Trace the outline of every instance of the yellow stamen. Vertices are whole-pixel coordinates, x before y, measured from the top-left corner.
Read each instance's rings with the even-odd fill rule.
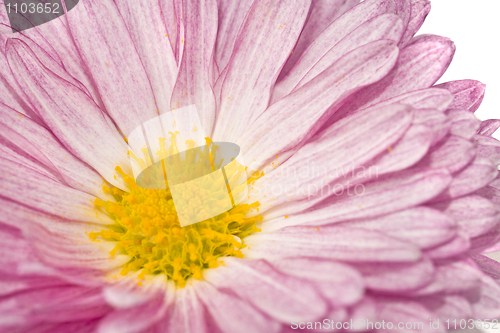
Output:
[[[136,184],[134,178],[124,173],[122,169],[118,167],[115,169],[129,188],[128,192],[104,184],[103,191],[114,196],[115,202],[94,199],[95,208],[107,212],[115,222],[106,229],[88,234],[89,238],[96,241],[103,240],[116,242],[116,246],[110,251],[110,255],[124,254],[130,256],[131,260],[122,267],[120,274],[125,276],[130,272],[139,272],[139,279],[148,275],[164,274],[180,287],[184,287],[190,277],[201,280],[203,269],[219,267],[220,257],[244,257],[241,251],[245,246],[243,237],[261,230],[255,226],[262,221],[262,216],[247,217],[248,213],[258,209],[259,203],[240,204],[219,215],[181,228],[168,183],[166,189],[145,189]],[[170,133],[172,142],[168,150],[165,145],[165,138],[160,138],[159,156],[164,158],[178,153],[175,143],[176,133]],[[198,149],[197,153],[209,160],[213,168],[217,168],[211,159],[211,155],[217,147],[211,147],[211,151]],[[138,158],[130,151],[129,155],[141,164],[151,163],[149,151],[143,150],[147,162]],[[257,179],[264,173],[258,173],[249,178],[248,183]],[[196,156],[187,154],[185,158],[194,160]],[[207,148],[212,142],[207,138]],[[214,199],[207,196],[207,202]],[[243,168],[234,172],[244,172]],[[183,171],[193,173],[193,169]],[[194,141],[188,145],[194,147]]]

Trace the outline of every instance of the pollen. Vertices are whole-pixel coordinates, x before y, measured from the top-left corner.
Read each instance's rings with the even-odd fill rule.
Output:
[[[94,204],[96,209],[106,212],[112,219],[114,223],[97,232],[88,233],[90,239],[96,241],[103,240],[117,243],[110,252],[111,257],[119,254],[129,255],[130,260],[122,266],[120,274],[124,276],[136,272],[140,280],[147,276],[163,274],[180,288],[184,287],[190,278],[202,279],[204,269],[219,267],[221,257],[243,257],[242,250],[245,246],[245,237],[260,230],[256,225],[262,221],[262,215],[248,214],[258,210],[259,203],[239,204],[221,214],[196,223],[181,227],[170,188],[166,185],[166,189],[149,189],[138,186],[133,178],[123,172],[121,168],[117,167],[117,172],[128,186],[128,192],[112,186],[103,185],[103,191],[113,196],[115,202],[95,199]],[[250,183],[261,177],[263,173],[256,173],[246,180]]]

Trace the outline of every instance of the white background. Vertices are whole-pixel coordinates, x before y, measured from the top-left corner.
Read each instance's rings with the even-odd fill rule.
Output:
[[[483,103],[475,114],[482,120],[493,118],[500,118],[500,0],[433,0],[431,3],[432,9],[425,22],[417,34],[435,34],[450,38],[456,44],[456,52],[453,60],[448,70],[438,82],[439,83],[462,79],[474,79],[486,84],[486,93]],[[500,139],[500,129],[494,136]]]

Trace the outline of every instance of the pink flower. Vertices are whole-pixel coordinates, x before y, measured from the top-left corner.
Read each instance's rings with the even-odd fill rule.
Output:
[[[491,136],[500,125],[498,120],[479,121],[474,115],[484,95],[484,85],[471,79],[433,86],[450,64],[456,47],[449,39],[431,35],[413,37],[431,8],[428,0],[305,1],[181,1],[83,0],[63,17],[20,33],[12,33],[4,12],[0,60],[1,196],[0,332],[288,332],[320,321],[326,331],[333,323],[355,323],[354,330],[390,330],[389,323],[402,331],[448,331],[445,321],[500,318],[500,264],[483,254],[500,250],[500,185],[497,168],[500,163],[500,143]],[[129,147],[123,138],[144,122],[174,109],[195,104],[204,130],[214,141],[238,143],[250,171],[258,171],[249,188],[249,199],[224,215],[180,229],[166,191],[143,190],[130,177]],[[428,326],[440,319],[439,330]]]

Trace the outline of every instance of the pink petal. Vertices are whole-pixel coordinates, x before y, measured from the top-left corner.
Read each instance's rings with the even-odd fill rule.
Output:
[[[478,156],[489,159],[496,165],[500,165],[500,142],[496,139],[488,136],[480,135],[475,135],[474,138],[477,144],[477,152]]]
[[[91,0],[81,3],[65,15],[69,29],[76,45],[79,53],[90,72],[107,111],[123,134],[128,135],[138,126],[157,115],[157,108],[149,79],[126,26],[114,3],[103,4],[99,1]]]
[[[37,122],[39,124],[43,123],[39,118],[19,95],[19,93],[23,92],[19,89],[17,92],[12,86],[4,80],[0,84],[0,93],[2,97],[2,105],[16,110],[21,114],[30,118]],[[8,68],[8,64],[3,56],[0,55],[0,62],[3,62],[4,66]],[[16,82],[12,76],[12,82]],[[0,73],[4,71],[0,68]],[[17,82],[15,84],[17,87]]]
[[[385,235],[379,232],[370,230],[334,226],[336,227],[290,227],[273,232],[251,235],[245,239],[248,248],[244,251],[247,258],[262,258],[275,259],[299,257],[312,257],[357,262],[373,261],[378,262],[412,262],[418,260],[421,254],[418,248],[413,245]]]
[[[338,309],[334,309],[331,311],[329,313],[325,318],[329,318],[331,320],[335,322],[343,322],[347,319],[348,313],[346,309],[344,308],[336,308]]]
[[[475,238],[471,240],[469,254],[488,253],[499,251],[500,237],[500,230],[499,225],[489,232],[481,236]]]
[[[398,47],[405,47],[422,25],[427,15],[429,14],[431,7],[430,1],[426,0],[411,0],[411,13],[408,24]]]
[[[101,317],[112,309],[105,303],[99,288],[90,288],[78,286],[66,285],[65,286],[41,288],[18,294],[0,300],[0,308],[4,314],[0,320],[0,325],[4,326],[7,323],[27,326],[39,323],[48,322],[62,323],[76,321],[91,321]]]
[[[2,95],[2,99],[6,104],[39,122],[39,119],[33,111],[33,107],[24,93],[20,90],[18,85],[13,76],[13,74],[8,67],[7,61],[5,57],[5,48],[7,40],[11,38],[15,38],[20,39],[29,45],[32,49],[36,49],[40,56],[44,55],[58,62],[62,66],[62,62],[58,54],[53,47],[51,38],[54,34],[52,29],[52,36],[49,35],[49,41],[41,34],[41,30],[48,30],[46,29],[39,29],[40,27],[29,29],[19,33],[13,33],[10,27],[10,23],[5,11],[5,16],[0,20],[8,25],[6,26],[0,22],[0,27],[4,30],[0,35],[0,57],[1,61],[0,70],[5,81],[2,82],[2,86],[4,86],[6,95]],[[58,39],[65,40],[67,35],[64,31],[58,31]],[[52,21],[50,27],[58,26],[59,20]],[[55,45],[57,45],[61,42],[56,42]]]
[[[126,309],[116,310],[107,315],[102,319],[100,320],[97,332],[102,333],[137,333],[142,332],[158,321],[164,318],[169,304],[161,296],[156,298],[136,307]]]
[[[175,301],[172,309],[170,309],[166,327],[161,331],[165,332],[174,332],[197,333],[210,333],[205,323],[206,313],[203,304],[196,295],[194,288],[188,287],[176,290],[175,297]]]
[[[269,219],[290,214],[288,219],[295,218],[292,214],[303,211],[300,223],[306,223],[314,225],[328,224],[362,218],[372,218],[416,206],[434,197],[443,191],[450,183],[451,177],[447,171],[440,169],[436,170],[404,171],[381,177],[375,181],[361,185],[356,189],[343,189],[341,193],[336,187],[337,193],[328,192],[329,197],[311,210],[305,211],[316,203],[315,198],[284,204],[272,209],[263,216]]]
[[[9,256],[2,256],[0,259],[0,271],[4,278],[10,276],[17,281],[21,282],[25,279],[50,279],[53,283],[46,284],[42,282],[40,285],[57,288],[63,280],[65,285],[72,282],[82,286],[86,286],[94,288],[102,286],[103,274],[89,269],[77,269],[66,266],[63,270],[53,268],[39,260],[39,249],[35,249],[31,240],[27,240],[24,235],[18,230],[4,225],[0,223],[0,235],[2,239],[0,246],[1,253],[9,253]]]
[[[424,287],[412,293],[416,296],[420,296],[443,293],[449,294],[462,292],[476,288],[480,285],[480,280],[478,277],[477,271],[469,265],[460,261],[456,261],[435,266],[435,273],[431,283]]]
[[[340,307],[350,305],[359,301],[362,297],[364,293],[364,283],[362,278],[358,271],[347,265],[335,262],[306,259],[288,258],[290,259],[282,259],[271,262],[274,267],[285,274],[308,280],[314,283],[316,287],[320,290],[322,295],[328,299],[330,303],[336,307]]]
[[[207,310],[219,328],[224,332],[280,332],[281,325],[277,322],[264,315],[264,314],[236,296],[227,294],[215,288],[210,283],[201,282],[194,285],[196,294],[205,305]]]
[[[183,52],[177,80],[172,96],[171,107],[176,108],[188,106],[195,103],[204,131],[207,135],[212,132],[214,126],[216,107],[214,93],[212,90],[212,78],[210,75],[214,63],[213,56],[217,32],[217,2],[213,0],[201,3],[193,0],[184,0],[180,9],[182,18],[181,21],[183,32],[183,40],[181,40],[181,45]],[[190,14],[184,16],[182,12]]]
[[[370,330],[368,329],[372,327],[367,327],[367,322],[376,322],[378,318],[378,312],[377,305],[373,298],[369,296],[365,296],[362,300],[355,305],[350,308],[349,318],[352,319],[353,324],[352,331],[357,332]]]
[[[434,209],[430,209],[426,207],[415,207],[417,208],[408,209],[400,212],[382,216],[383,217],[367,220],[349,222],[343,225],[359,228],[374,230],[379,230],[390,236],[416,245],[421,248],[429,248],[443,243],[450,240],[456,235],[456,227],[452,218]]]
[[[403,299],[402,300],[394,299],[389,299],[385,300],[377,300],[379,311],[378,321],[385,320],[386,322],[390,322],[394,324],[393,329],[379,330],[381,332],[390,332],[396,330],[401,333],[406,332],[428,332],[429,319],[433,318],[432,314],[420,303]],[[439,332],[445,333],[447,331],[441,323],[438,329],[433,329],[432,332],[440,333]],[[403,323],[404,327],[398,327],[399,323]],[[410,323],[408,327],[406,329],[406,323]]]
[[[406,104],[411,106],[416,109],[435,109],[439,111],[445,111],[453,99],[453,95],[444,89],[428,88],[423,90],[412,91],[386,100],[371,106],[370,108],[374,108],[379,107],[396,104]],[[326,128],[330,126],[334,123],[343,118],[348,114],[354,114],[360,110],[352,110],[348,108],[343,108],[330,117],[323,127]],[[433,110],[432,111],[433,114],[440,115]]]
[[[412,7],[411,4],[411,0],[396,0],[395,2],[397,15],[398,14],[401,18],[403,22],[405,30],[411,18],[411,11]]]
[[[138,3],[131,0],[120,0],[115,2],[120,14],[134,44],[151,86],[158,109],[161,113],[170,111],[170,100],[178,72],[177,63],[169,40],[167,28],[163,20],[161,7],[159,2],[152,2]]]
[[[401,52],[400,56],[396,65],[392,71],[381,81],[364,89],[351,98],[349,103],[345,104],[339,112],[343,112],[352,111],[370,106],[385,100],[405,93],[430,87],[441,77],[448,67],[454,54],[455,48],[454,44],[447,38],[430,35],[417,37],[405,48]]]
[[[299,51],[297,56],[292,55],[285,67],[285,71],[295,72],[296,70],[304,74],[308,72],[299,69],[308,63],[311,68],[314,63],[325,55],[330,48],[335,45],[351,32],[364,23],[380,15],[387,14],[396,14],[397,10],[393,1],[373,1],[362,2],[348,11],[322,30],[320,34],[303,50],[303,54]],[[309,24],[315,24],[315,19],[313,22],[306,24],[306,29]],[[303,37],[309,39],[310,34]],[[301,59],[297,60],[300,55]],[[315,7],[316,0],[313,5]],[[293,68],[289,67],[293,64]]]
[[[0,123],[4,124],[3,131],[5,138],[37,160],[61,176],[68,185],[74,188],[102,198],[104,198],[104,194],[100,186],[104,183],[104,179],[87,165],[81,161],[72,154],[45,128],[39,125],[26,117],[20,117],[18,113],[7,107],[0,105]]]
[[[112,184],[121,188],[125,188],[115,177],[114,168],[119,164],[125,172],[130,169],[126,151],[126,146],[124,142],[118,140],[112,129],[108,125],[100,110],[84,92],[47,69],[27,46],[19,40],[11,39],[7,46],[9,64],[17,75],[17,79],[23,90],[29,93],[31,102],[36,106],[40,117],[67,149],[77,157],[86,162],[95,169]],[[57,66],[53,62],[51,66]]]
[[[42,126],[43,122],[33,110],[33,107],[26,95],[19,86],[10,68],[6,57],[3,52],[0,52],[0,72],[3,78],[3,79],[0,83],[0,89],[2,93],[2,104],[14,109],[21,114],[31,119]]]
[[[432,261],[424,257],[423,259],[415,263],[366,263],[358,264],[354,266],[363,276],[367,289],[377,292],[400,294],[423,286],[432,281],[434,273],[434,267]]]
[[[1,253],[9,253],[9,256],[4,256],[0,257],[0,271],[4,279],[10,277],[16,281],[21,282],[27,279],[50,279],[53,283],[46,284],[42,282],[38,285],[54,288],[61,285],[62,280],[65,286],[68,282],[90,287],[98,287],[102,286],[103,275],[93,274],[92,270],[87,270],[66,268],[63,270],[57,270],[41,262],[37,257],[38,253],[33,247],[29,240],[26,240],[19,230],[12,228],[0,223],[0,235],[2,239],[0,246]],[[16,287],[24,287],[19,285]]]
[[[260,181],[253,184],[257,187],[261,184],[269,184],[271,188],[261,192],[260,197],[274,195],[276,188],[287,188],[286,194],[278,197],[273,202],[274,206],[290,200],[302,200],[304,194],[313,186],[319,189],[330,184],[343,184],[347,181],[338,178],[343,177],[354,181],[358,178],[378,177],[378,173],[372,175],[361,171],[369,168],[371,160],[383,153],[403,135],[411,124],[413,113],[412,109],[403,105],[396,105],[379,109],[367,110],[352,117],[348,117],[330,127],[309,143],[300,148],[284,165],[279,167]],[[341,174],[340,169],[348,174],[352,171],[356,173],[363,173],[360,177]],[[297,170],[308,170],[307,174],[297,174]],[[294,181],[290,183],[290,174],[294,177]],[[279,163],[281,158],[277,157],[275,164]],[[314,169],[321,170],[316,173]]]
[[[369,163],[371,167],[376,168],[379,175],[407,168],[412,165],[422,157],[427,151],[432,136],[428,127],[423,125],[414,125],[412,124],[398,141],[392,143],[387,140],[383,146],[384,150],[380,154]],[[402,107],[396,103],[395,105],[374,106],[356,113],[350,115],[341,120],[335,121],[335,123],[323,128],[319,134],[311,141],[309,145],[327,136],[331,137],[336,132],[351,121],[357,122],[365,117],[362,115],[369,115],[374,119],[383,118],[383,114],[389,114],[388,110],[396,110]],[[399,117],[396,117],[391,120],[396,126]],[[413,119],[416,112],[412,112]],[[367,125],[360,123],[360,127]],[[372,123],[371,119],[366,123]]]
[[[56,247],[67,245],[71,248],[76,249],[77,255],[86,252],[83,250],[91,250],[93,259],[97,259],[100,254],[108,260],[109,256],[102,253],[101,249],[96,248],[95,244],[85,244],[90,243],[88,237],[84,232],[94,231],[95,228],[102,228],[102,225],[94,225],[77,221],[65,219],[54,215],[48,214],[7,199],[0,198],[0,204],[2,205],[0,221],[6,225],[22,230],[25,238],[30,238],[30,241],[36,242],[36,239],[40,239],[41,243],[49,243],[47,250]],[[52,243],[53,238],[59,237],[63,238],[60,242]],[[36,233],[37,226],[43,227],[43,232]],[[113,221],[108,218],[109,220],[102,219],[101,223]],[[64,248],[63,253],[68,254],[68,248]],[[44,251],[42,249],[39,257],[41,258]],[[46,235],[48,239],[43,239]]]
[[[473,317],[473,314],[471,305],[465,297],[457,295],[434,295],[424,298],[420,298],[419,300],[438,317],[433,320],[435,324],[437,319],[441,320],[440,326],[444,324],[447,329],[448,327],[447,320],[450,321],[449,326],[450,330],[455,329],[460,330],[460,320]],[[463,327],[463,320],[462,325]]]
[[[381,106],[393,104],[395,103],[411,105],[414,109],[435,109],[440,112],[446,110],[453,99],[453,96],[447,91],[443,89],[429,88],[426,89],[418,90],[405,93],[387,100],[381,102],[375,105]]]
[[[451,110],[447,112],[449,116],[452,120],[452,125],[450,131],[451,134],[461,136],[468,139],[472,138],[478,130],[480,126],[480,122],[475,115],[470,113],[470,112],[458,110]]]
[[[46,46],[46,50],[29,38],[22,35],[16,36],[5,40],[5,53],[8,60],[9,56],[9,45],[12,40],[19,41],[34,53],[38,59],[47,69],[63,79],[67,81],[81,90],[88,96],[90,97],[91,95],[87,88],[83,84],[68,73],[65,68],[57,53],[53,50],[51,46]],[[36,39],[40,42],[44,41],[43,37]],[[30,102],[30,105],[37,106],[31,102]],[[25,100],[29,100],[29,93],[28,96]],[[12,74],[16,75],[14,69]],[[35,108],[34,112],[38,112]],[[41,44],[43,45],[47,43],[46,42]]]
[[[247,15],[251,7],[252,3],[251,1],[243,1],[221,0],[219,2],[219,19],[215,51],[215,58],[220,70],[224,69],[230,60],[239,30],[242,26]]]
[[[325,113],[330,107],[334,108],[342,104],[343,99],[352,94],[363,86],[378,80],[386,74],[392,67],[397,57],[398,51],[393,42],[378,41],[359,48],[344,56],[321,74],[300,89],[274,104],[251,125],[238,141],[247,160],[256,160],[248,167],[254,170],[259,168],[266,161],[280,152],[289,150],[309,139],[324,122],[329,114]]]
[[[473,318],[484,318],[491,319],[500,317],[500,287],[498,283],[490,277],[483,274],[480,275],[481,281],[481,286],[479,292],[471,292],[468,296],[472,298],[475,302],[472,304],[473,310]]]
[[[0,256],[0,271],[4,274],[4,270],[11,274],[17,274],[23,265],[34,265],[32,266],[40,265],[40,261],[36,256],[34,250],[23,236],[22,232],[20,229],[3,224],[0,224],[0,235],[2,239],[0,246],[1,253],[9,253],[9,256]]]
[[[432,200],[436,202],[439,201],[452,199],[469,194],[487,185],[494,180],[498,173],[497,167],[488,160],[477,156],[470,165],[453,176],[453,179],[447,190],[437,197]]]
[[[41,175],[55,182],[64,184],[65,183],[60,174],[53,168],[48,168],[43,164],[24,152],[24,151],[13,145],[2,137],[0,137],[0,155],[8,161],[19,164],[29,169],[34,170]],[[26,143],[21,136],[2,125],[0,127],[3,131],[3,134],[10,137],[12,141],[19,140],[18,144],[22,146],[26,144]],[[33,151],[38,157],[41,157],[39,152]],[[33,148],[29,144],[27,148]],[[47,164],[52,165],[48,161]]]
[[[51,36],[43,36],[48,30],[52,31],[57,31],[61,24],[60,18],[52,21],[49,28],[40,26],[36,27],[33,29],[27,29],[21,32],[13,32],[10,27],[10,22],[8,17],[3,17],[0,23],[0,28],[7,30],[2,32],[0,39],[0,49],[2,53],[5,53],[5,48],[7,40],[11,38],[17,38],[28,44],[32,48],[35,46],[44,50],[43,52],[47,53],[49,57],[56,61],[62,66],[62,62],[60,57],[52,43],[47,40],[47,37],[50,39]],[[67,34],[63,33],[61,28],[61,38],[66,40]]]
[[[179,20],[179,8],[175,6],[179,4],[174,1],[170,0],[159,0],[160,12],[162,15],[167,32],[169,41],[177,63],[177,65],[180,61],[180,54],[183,52],[180,49],[180,42],[181,38],[179,38],[180,34],[180,26],[177,21]]]
[[[478,130],[478,134],[486,136],[492,136],[500,127],[500,120],[498,119],[487,119],[481,123],[480,129]]]
[[[486,186],[475,192],[475,194],[479,195],[489,200],[499,207],[500,207],[500,190],[496,188],[490,184],[491,185]]]
[[[267,107],[273,86],[281,69],[293,48],[302,29],[310,5],[310,1],[293,2],[288,0],[276,2],[269,2],[262,0],[257,0],[253,4],[244,24],[239,32],[221,89],[220,97],[219,116],[213,137],[217,140],[235,141],[244,129],[248,126],[248,122],[264,111]],[[262,57],[260,52],[267,49],[268,57]]]
[[[457,223],[461,230],[471,238],[477,237],[487,232],[497,225],[500,220],[500,211],[497,206],[485,198],[475,195],[468,195],[470,196],[463,197],[433,205],[433,207],[440,210],[444,213],[453,218]]]
[[[110,257],[109,252],[113,249],[115,244],[110,242],[102,243],[98,246],[88,238],[88,232],[101,230],[96,228],[83,232],[84,228],[80,227],[76,234],[71,235],[68,231],[76,229],[67,227],[63,232],[50,230],[38,225],[32,225],[29,231],[26,235],[32,245],[36,249],[38,257],[49,265],[53,267],[64,269],[74,268],[92,270],[102,278],[103,274],[119,267],[130,261],[130,257],[126,255],[117,255]]]
[[[0,82],[0,92],[2,97],[1,106],[14,109],[20,115],[27,117],[38,124],[43,125],[43,122],[33,110],[33,107],[29,101],[25,94],[19,86],[14,76],[11,71],[6,58],[4,54],[0,52],[0,72],[3,78]]]
[[[48,332],[55,333],[65,333],[69,332],[78,333],[94,333],[96,329],[98,321],[96,320],[92,321],[80,321],[64,323],[41,323],[33,326],[29,328],[29,333],[44,333]]]
[[[326,313],[326,304],[310,284],[302,280],[275,271],[270,265],[263,261],[243,260],[229,257],[224,259],[224,264],[216,269],[205,271],[204,279],[219,289],[228,290],[240,297],[243,301],[251,303],[269,316],[281,321],[288,323],[293,320],[308,321],[319,318]]]
[[[451,135],[441,142],[436,146],[432,148],[431,152],[418,164],[418,167],[439,168],[446,168],[451,173],[457,172],[467,165],[474,158],[476,153],[474,144],[467,140],[459,136]]]
[[[367,21],[355,28],[352,32],[344,29],[342,33],[343,40],[339,40],[337,35],[333,39],[330,34],[325,34],[321,35],[321,39],[316,40],[309,50],[307,50],[295,66],[285,78],[277,84],[273,96],[273,102],[278,100],[303,86],[321,73],[343,56],[348,53],[361,46],[382,39],[391,40],[397,43],[402,35],[403,29],[403,24],[400,18],[394,14],[387,14],[377,16]]]
[[[422,159],[426,154],[431,145],[434,134],[430,128],[424,125],[412,125],[400,140],[386,149],[376,158],[370,163],[371,167],[377,170],[378,175],[382,175],[403,170],[409,168]]]
[[[474,255],[471,255],[472,258],[481,270],[489,276],[498,282],[500,281],[500,264],[499,262],[488,257],[484,255],[478,254]]]
[[[34,274],[27,276],[17,275],[15,271],[14,274],[5,274],[5,272],[2,272],[2,276],[0,279],[0,295],[3,297],[22,292],[24,292],[35,289],[39,289],[47,287],[60,287],[65,285],[68,283],[63,280],[58,279],[51,276],[49,277],[41,275],[34,275]]]
[[[13,33],[3,34],[8,38],[18,38],[24,41],[32,48],[36,44],[46,52],[50,57],[61,65],[70,75],[83,84],[90,93],[95,102],[102,108],[102,101],[94,84],[93,80],[78,51],[75,45],[72,37],[67,27],[67,23],[65,17],[59,17],[45,24],[39,25],[33,28],[25,30],[20,33]]]
[[[442,259],[451,258],[459,255],[464,253],[470,249],[471,245],[469,238],[466,234],[459,230],[456,237],[452,239],[448,242],[440,245],[431,249],[425,251],[425,255],[433,259]]]
[[[304,85],[325,70],[332,64],[344,55],[352,51],[361,45],[383,39],[397,42],[402,34],[403,29],[403,25],[400,18],[394,14],[386,14],[378,16],[363,24],[356,29],[328,51],[324,56],[315,63],[313,67],[309,69],[292,90],[293,92]],[[296,75],[297,73],[294,69]]]
[[[99,275],[98,270],[105,270],[112,269],[124,263],[130,259],[120,255],[115,257],[111,260],[108,253],[113,247],[103,250],[102,246],[98,247],[89,240],[87,233],[99,227],[90,224],[63,218],[38,211],[12,201],[0,198],[1,210],[0,221],[23,231],[23,235],[36,250],[37,258],[44,260],[50,267],[75,268],[87,268],[93,271],[86,274],[88,278],[92,279],[91,275]],[[83,214],[83,219],[87,218],[87,212],[83,211],[79,215],[76,211],[72,218],[79,219]],[[100,218],[99,223],[110,223],[110,219]],[[68,210],[76,210],[72,204]]]
[[[432,109],[421,109],[416,112],[414,122],[416,124],[421,124],[431,128],[433,133],[431,146],[435,145],[445,138],[449,133],[451,126],[451,119],[443,113],[439,113]]]
[[[490,183],[489,186],[494,187],[492,188],[499,189],[500,191],[500,176],[496,176],[498,177]]]
[[[470,80],[460,80],[458,81],[453,81],[445,83],[435,86],[435,87],[439,88],[446,89],[454,95],[454,99],[449,109],[464,109],[469,111],[474,112],[478,109],[484,97],[485,89],[485,85],[478,81]]]
[[[359,0],[316,0],[312,2],[307,21],[295,47],[279,76],[285,76],[294,66],[299,58],[310,45],[316,40],[319,35],[337,19],[346,12],[359,3]]]
[[[37,171],[2,158],[0,161],[1,178],[0,187],[2,191],[2,196],[36,209],[68,219],[76,219],[81,221],[102,223],[93,204],[95,197],[88,194],[68,187],[42,175]]]
[[[417,172],[404,171],[381,177],[374,181],[350,189],[346,189],[342,192],[333,193],[328,199],[302,215],[309,217],[309,224],[316,225],[328,224],[362,218],[372,218],[415,206],[432,198],[444,190],[450,181],[450,177],[446,171],[439,169],[434,170],[430,169]]]
[[[122,278],[107,285],[103,289],[103,294],[107,302],[116,309],[125,309],[136,308],[150,301],[154,303],[160,301],[168,305],[172,302],[175,297],[175,286],[173,282],[165,280],[167,276],[157,275],[152,279],[148,279],[147,283],[140,285],[137,284],[137,276],[127,276]]]

